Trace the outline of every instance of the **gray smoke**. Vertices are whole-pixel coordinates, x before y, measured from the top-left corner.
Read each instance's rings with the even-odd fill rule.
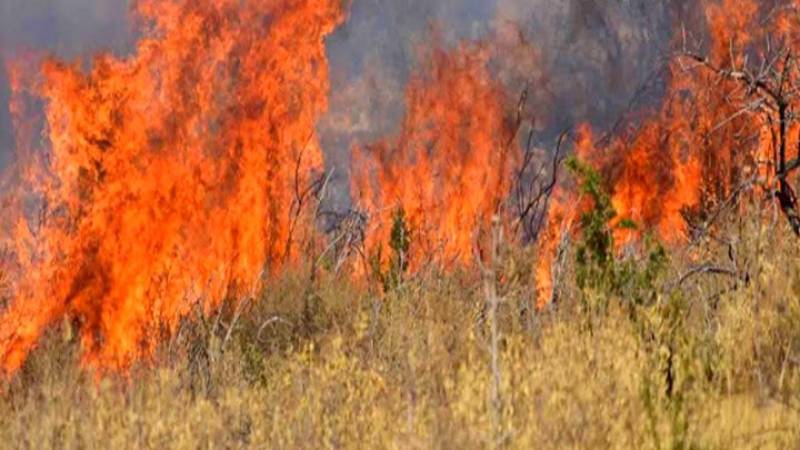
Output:
[[[1,69],[5,66],[3,55],[0,52],[0,168],[5,167],[7,161],[10,156],[10,151],[12,143],[12,133],[10,117],[8,107],[9,97],[7,76],[6,71]]]
[[[520,21],[528,39],[541,51],[547,81],[543,88],[551,92],[552,100],[549,121],[554,127],[562,127],[584,121],[589,121],[601,128],[609,125],[627,106],[635,92],[649,77],[668,45],[671,26],[670,2],[654,0],[567,0],[554,2],[546,0],[501,0],[498,10],[499,20]]]
[[[350,150],[354,144],[367,142],[396,131],[403,113],[403,85],[416,64],[417,49],[431,39],[431,28],[444,35],[445,43],[452,45],[463,39],[492,39],[498,35],[517,33],[519,40],[538,50],[536,57],[528,60],[515,53],[497,64],[512,94],[523,90],[526,83],[530,83],[529,115],[536,118],[537,138],[545,145],[563,128],[587,121],[601,129],[610,127],[629,106],[636,93],[651,80],[669,44],[672,26],[682,11],[685,0],[375,0],[355,0],[349,21],[329,41],[332,71],[331,111],[320,125],[328,163],[341,175],[338,192],[345,196]],[[651,103],[658,96],[657,89],[649,89]]]
[[[131,27],[128,22],[128,4],[126,0],[0,0],[0,167],[4,167],[10,158],[13,151],[12,131],[8,108],[9,90],[5,62],[21,53],[34,52],[44,52],[68,59],[84,58],[97,51],[104,50],[122,54],[130,48]]]
[[[329,37],[328,48],[331,65],[330,111],[319,124],[327,162],[337,173],[337,203],[346,203],[350,148],[356,144],[368,142],[396,131],[404,108],[404,84],[417,63],[418,50],[431,39],[433,29],[447,45],[454,45],[461,40],[477,40],[512,29],[538,50],[536,63],[509,58],[498,65],[498,70],[509,76],[510,88],[521,91],[524,82],[531,82],[531,114],[537,117],[539,136],[544,142],[564,126],[587,121],[601,128],[609,126],[626,107],[638,88],[647,80],[667,46],[676,15],[694,9],[688,0],[353,0],[349,21]],[[130,50],[133,38],[128,18],[128,0],[0,0],[0,63],[24,49],[44,50],[64,58],[86,57],[100,49],[122,54]],[[6,158],[12,145],[7,83],[4,73],[0,78],[0,144]]]
[[[4,50],[12,52],[21,48],[45,50],[66,58],[71,58],[101,49],[121,51],[125,49],[129,41],[128,4],[126,0],[0,0],[0,41]]]

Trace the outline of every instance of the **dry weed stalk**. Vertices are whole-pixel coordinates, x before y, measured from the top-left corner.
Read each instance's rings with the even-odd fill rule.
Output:
[[[498,326],[497,313],[499,305],[503,301],[498,294],[497,281],[497,271],[499,255],[503,237],[503,229],[499,216],[495,215],[492,219],[492,224],[489,261],[484,263],[480,258],[475,258],[483,276],[483,286],[487,319],[490,331],[489,351],[490,359],[490,367],[492,379],[490,385],[490,405],[492,412],[492,441],[493,447],[500,447],[505,439],[502,430],[502,420],[503,402],[501,388],[501,382],[502,376],[500,364],[499,348],[500,334]]]

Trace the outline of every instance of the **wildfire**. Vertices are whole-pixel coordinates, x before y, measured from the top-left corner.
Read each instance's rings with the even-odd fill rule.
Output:
[[[182,319],[198,306],[207,315],[224,303],[252,295],[266,275],[299,260],[299,245],[314,231],[312,214],[302,210],[302,195],[324,163],[315,127],[326,110],[329,85],[324,39],[345,19],[344,0],[136,0],[133,12],[142,36],[132,57],[97,56],[87,72],[77,63],[24,57],[8,65],[17,162],[3,177],[3,240],[10,256],[2,268],[10,274],[12,296],[0,314],[0,371],[11,375],[19,369],[48,326],[66,319],[79,326],[84,364],[102,370],[124,370],[137,360],[152,357],[160,340],[175,333]],[[775,100],[775,92],[747,78],[748,57],[760,55],[755,44],[770,39],[792,49],[800,44],[795,10],[786,7],[767,14],[756,0],[721,0],[707,5],[705,15],[710,41],[706,59],[690,55],[672,58],[661,103],[632,116],[631,125],[600,141],[588,124],[578,128],[574,153],[599,173],[618,217],[611,224],[618,247],[634,246],[645,232],[653,232],[666,244],[677,245],[690,237],[686,216],[699,217],[736,194],[739,184],[756,176],[769,193],[791,206],[792,194],[776,161],[776,147],[796,149],[800,127],[780,117],[794,118],[793,104]],[[516,137],[526,107],[508,87],[538,69],[536,51],[521,40],[518,28],[508,26],[490,40],[447,47],[434,38],[405,89],[406,111],[396,135],[353,149],[351,185],[353,202],[369,214],[365,243],[367,255],[381,254],[384,265],[397,211],[402,211],[411,237],[406,261],[411,272],[432,261],[446,268],[473,263],[475,244],[497,214],[509,219],[503,205],[526,169]],[[576,215],[590,207],[572,179],[552,190],[547,221],[539,237],[540,257],[535,272],[541,307],[553,296],[553,259],[565,237],[578,234]],[[770,61],[769,69],[788,85],[800,81],[794,58]],[[44,105],[44,116],[36,117],[37,103]],[[675,36],[674,47],[681,47],[684,36]],[[633,220],[635,228],[617,226]]]
[[[89,72],[82,72],[80,65],[47,59],[36,75],[24,79],[12,69],[12,105],[20,153],[17,172],[23,174],[15,198],[5,212],[16,219],[11,245],[15,258],[11,265],[16,277],[13,297],[0,318],[0,366],[7,374],[17,371],[48,325],[67,317],[79,325],[85,364],[101,369],[124,369],[137,359],[151,357],[160,338],[175,332],[181,318],[198,305],[208,314],[226,300],[240,298],[257,286],[266,267],[268,271],[297,258],[297,243],[310,228],[309,220],[296,210],[297,194],[323,164],[315,129],[317,118],[327,109],[328,67],[323,40],[345,16],[341,0],[138,0],[134,13],[143,31],[133,56],[122,60],[106,54],[96,57]],[[28,152],[31,131],[24,106],[31,99],[44,101],[46,148]],[[39,206],[34,216],[22,206],[32,202]]]
[[[639,242],[644,231],[653,231],[662,242],[672,246],[690,238],[685,214],[696,214],[702,223],[704,214],[725,203],[746,183],[759,184],[775,199],[785,187],[777,187],[776,149],[781,138],[793,142],[790,147],[795,149],[798,136],[798,126],[779,119],[780,103],[768,94],[759,96],[757,83],[741,82],[747,74],[736,68],[746,68],[748,58],[755,55],[767,62],[773,57],[753,44],[771,41],[774,48],[784,45],[791,49],[799,44],[794,2],[767,11],[754,1],[723,0],[708,4],[705,14],[710,40],[707,58],[681,53],[670,63],[666,93],[658,110],[643,113],[640,125],[623,132],[603,145],[595,146],[590,127],[584,126],[579,134],[576,154],[601,174],[617,215],[612,227],[618,248]],[[540,238],[541,258],[536,269],[540,298],[551,298],[552,258],[562,233],[563,203],[574,202],[579,193],[574,189],[566,193],[560,192],[551,211],[548,227]],[[781,61],[775,58],[771,72],[761,75],[765,80],[783,72],[783,84],[790,85],[798,75],[788,64],[795,64],[788,57]],[[636,229],[616,227],[622,219],[631,219],[636,225]],[[686,44],[679,35],[673,46],[682,49]],[[787,128],[785,132],[780,131],[782,121]],[[575,228],[566,233],[580,233]]]
[[[355,148],[353,154],[353,190],[357,204],[371,214],[370,228],[366,238],[367,251],[372,252],[389,242],[395,211],[404,211],[412,237],[409,252],[409,268],[413,271],[432,258],[446,266],[456,263],[467,264],[472,261],[477,232],[488,229],[489,222],[510,190],[512,172],[519,155],[510,141],[514,136],[507,118],[508,97],[500,84],[491,75],[488,66],[490,54],[482,45],[463,44],[449,51],[437,46],[424,61],[422,69],[411,78],[406,89],[406,112],[399,135],[361,148]]]

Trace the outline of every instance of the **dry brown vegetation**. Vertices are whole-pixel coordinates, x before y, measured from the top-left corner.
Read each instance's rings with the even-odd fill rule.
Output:
[[[529,262],[536,256],[501,244],[493,281],[468,270],[444,275],[432,268],[402,280],[385,295],[321,268],[294,271],[270,283],[260,299],[207,320],[187,320],[178,334],[161,348],[156,362],[139,367],[126,377],[96,379],[78,365],[79,347],[69,322],[52,330],[0,396],[0,440],[17,448],[729,448],[796,448],[800,443],[800,274],[798,245],[774,245],[773,233],[790,233],[787,223],[762,217],[728,218],[724,230],[727,242],[708,236],[685,250],[669,252],[655,278],[646,277],[654,258],[616,263],[635,276],[620,289],[604,288],[602,283],[577,284],[574,250],[569,250],[556,304],[536,312]],[[499,301],[497,318],[498,348],[496,372],[491,369],[490,323],[483,281],[494,285]]]

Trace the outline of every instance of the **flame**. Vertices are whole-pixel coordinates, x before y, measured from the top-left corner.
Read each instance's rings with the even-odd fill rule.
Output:
[[[124,370],[134,362],[151,357],[162,338],[175,333],[181,320],[198,306],[208,315],[227,300],[236,301],[256,290],[265,276],[299,259],[299,245],[313,233],[313,219],[299,200],[324,162],[315,126],[327,108],[328,70],[324,40],[344,19],[346,2],[338,0],[137,0],[133,10],[142,35],[131,58],[97,55],[90,70],[48,57],[40,66],[32,56],[8,65],[18,162],[1,180],[14,191],[3,199],[3,242],[12,256],[2,269],[13,273],[12,297],[0,314],[0,372],[17,372],[48,326],[66,318],[79,325],[84,364],[104,370]],[[507,109],[516,104],[507,87],[537,69],[537,55],[513,26],[499,29],[498,42],[462,43],[448,49],[436,38],[405,88],[406,114],[396,135],[353,149],[351,185],[354,202],[370,214],[364,245],[370,255],[390,242],[395,212],[402,209],[412,236],[408,264],[412,272],[432,261],[446,267],[472,264],[477,238],[502,211],[521,161],[515,138],[522,112]],[[766,186],[775,181],[776,168],[762,162],[772,160],[776,122],[768,115],[740,110],[749,95],[740,82],[675,61],[669,66],[666,92],[660,105],[634,115],[630,126],[601,141],[587,124],[578,129],[575,153],[600,173],[618,216],[611,224],[618,247],[634,246],[650,230],[666,243],[676,246],[690,237],[685,215],[701,215],[734,194],[742,180],[756,173]],[[706,5],[705,16],[710,36],[709,59],[716,67],[742,67],[755,44],[778,32],[790,47],[800,44],[794,9],[778,9],[765,20],[756,0],[720,0]],[[555,257],[564,238],[578,233],[575,217],[589,207],[573,180],[557,186],[552,196],[535,273],[541,307],[552,298]],[[797,142],[800,126],[792,124],[787,135]],[[634,229],[617,226],[629,218],[638,226]],[[36,117],[36,103],[44,104],[44,117]],[[511,59],[525,61],[515,72]]]
[[[412,235],[409,253],[409,269],[413,271],[433,258],[446,267],[456,264],[469,264],[473,260],[476,232],[488,229],[489,222],[510,190],[511,175],[517,156],[510,141],[513,133],[508,124],[506,110],[508,99],[500,83],[491,76],[489,69],[490,52],[484,45],[463,43],[448,51],[436,44],[423,62],[424,67],[411,77],[406,89],[406,113],[399,133],[396,137],[379,141],[353,151],[352,188],[356,203],[370,213],[370,224],[365,242],[367,251],[372,252],[389,242],[395,211],[403,210]]]
[[[659,109],[640,113],[641,121],[600,146],[592,142],[590,126],[583,126],[576,146],[578,157],[592,165],[602,176],[618,216],[613,223],[615,242],[619,248],[635,244],[645,231],[653,231],[664,244],[677,245],[690,238],[685,214],[703,214],[726,202],[745,181],[757,175],[765,189],[773,192],[776,169],[772,163],[779,119],[763,112],[753,101],[752,94],[743,83],[700,65],[678,58],[669,65],[666,93]],[[776,8],[765,18],[757,1],[721,0],[707,5],[705,17],[711,39],[708,49],[708,62],[716,68],[744,67],[748,57],[758,51],[757,43],[769,41],[777,49],[780,41],[790,47],[800,44],[795,8]],[[575,201],[579,194],[574,187],[563,187],[549,215],[548,225],[539,242],[541,257],[537,264],[537,282],[540,298],[549,299],[552,295],[552,263],[557,241],[562,237],[563,204]],[[797,143],[799,127],[793,123],[786,132],[790,141]],[[630,219],[638,226],[634,229],[616,227],[622,219]],[[774,70],[779,73],[784,69],[782,61],[775,61]],[[563,232],[575,234],[581,230],[570,229]],[[675,46],[679,48],[683,43],[676,39]]]
[[[264,273],[297,259],[297,243],[311,228],[309,219],[297,213],[297,194],[323,164],[314,123],[327,108],[328,70],[323,39],[345,18],[342,0],[138,0],[133,9],[143,34],[132,57],[121,59],[105,54],[96,57],[89,72],[82,71],[79,64],[47,59],[35,76],[24,78],[12,69],[12,112],[17,130],[18,150],[26,148],[24,98],[32,95],[45,103],[46,147],[37,152],[20,151],[18,198],[7,212],[17,218],[11,245],[17,275],[13,298],[0,317],[0,368],[9,375],[19,369],[47,326],[66,317],[79,325],[84,364],[103,370],[123,370],[138,360],[151,357],[161,337],[174,333],[180,322],[197,304],[208,314],[226,300],[240,298],[257,287]],[[33,202],[40,207],[34,215],[20,205]]]

